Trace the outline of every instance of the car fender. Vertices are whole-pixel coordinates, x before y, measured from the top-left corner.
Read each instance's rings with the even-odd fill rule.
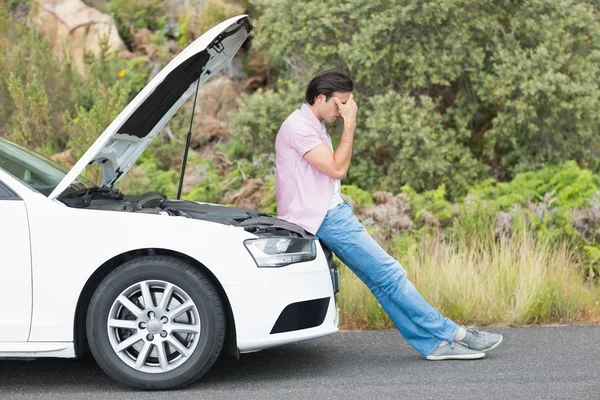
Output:
[[[231,285],[254,285],[260,283],[261,275],[252,258],[243,244],[244,239],[256,237],[240,228],[182,217],[113,211],[80,209],[70,208],[56,201],[49,200],[43,196],[32,196],[27,200],[32,246],[33,286],[33,311],[30,341],[69,341],[73,339],[73,321],[78,300],[86,283],[95,271],[108,261],[122,254],[142,249],[163,249],[183,254],[197,261],[209,269],[223,287]]]

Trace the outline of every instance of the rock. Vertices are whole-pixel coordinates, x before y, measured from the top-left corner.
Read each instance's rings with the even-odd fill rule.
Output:
[[[178,54],[179,52],[179,46],[177,42],[173,40],[170,40],[167,42],[169,53],[174,54]]]
[[[274,64],[270,63],[264,53],[258,53],[249,61],[248,66],[253,73],[253,75],[271,76],[275,73],[276,69]]]
[[[400,230],[401,231],[410,229],[414,226],[412,221],[408,215],[398,215],[393,217],[392,217],[389,222],[390,226],[394,229]]]
[[[221,142],[230,136],[230,130],[227,124],[211,116],[200,116],[198,123],[195,124],[195,128],[193,132],[190,144],[191,148],[197,150],[211,143]]]
[[[110,51],[121,52],[127,50],[126,46],[119,36],[117,27],[112,17],[84,4],[81,0],[36,0],[38,7],[32,7],[36,12],[30,12],[30,19],[44,36],[48,37],[57,56],[62,57],[65,51],[71,51],[74,64],[80,73],[84,73],[84,54],[87,51],[97,55],[100,51],[100,42],[102,38],[107,38]]]
[[[495,232],[496,237],[506,236],[506,235],[510,234],[512,227],[512,215],[504,212],[498,212],[495,216],[494,220]]]
[[[426,211],[421,215],[420,222],[423,225],[435,228],[439,228],[441,225],[439,220],[430,212]]]
[[[87,0],[85,1],[84,1],[87,5],[101,12],[105,13],[109,10],[106,9],[107,5],[107,0]]]
[[[121,50],[119,54],[119,58],[125,60],[130,60],[136,57],[135,53],[132,52],[128,50]]]
[[[209,115],[221,120],[225,120],[228,115],[231,111],[237,110],[238,106],[239,95],[242,91],[242,85],[225,76],[219,76],[213,78],[201,86],[199,90],[197,104],[197,110],[203,115]]]
[[[223,198],[221,203],[228,204],[234,204],[239,207],[243,207],[257,210],[263,196],[262,191],[263,181],[259,179],[246,179],[239,190],[235,192],[226,194]]]
[[[373,197],[375,201],[375,205],[365,208],[361,212],[361,216],[365,217],[364,221],[372,220],[374,225],[376,225],[378,234],[381,240],[387,240],[392,234],[396,234],[408,229],[412,229],[414,224],[410,217],[407,213],[409,208],[407,199],[403,196],[394,196],[390,192],[379,191],[374,193]]]
[[[153,33],[147,28],[143,28],[137,31],[134,30],[133,26],[130,27],[130,32],[133,38],[134,44],[136,50],[142,50],[149,40]]]
[[[587,208],[583,209],[574,210],[571,215],[572,222],[574,226],[584,237],[589,238],[600,236],[600,233],[598,233],[598,223],[600,220],[600,210],[592,208]]]
[[[266,78],[262,76],[255,76],[246,80],[246,81],[243,88],[244,92],[248,92],[252,93],[260,88],[262,88],[266,87],[267,83]]]
[[[166,37],[170,39],[177,39],[179,34],[180,28],[180,26],[171,16],[163,28],[163,31]]]
[[[342,200],[343,200],[349,204],[353,209],[356,207],[356,203],[353,198],[349,196],[342,193],[341,194]]]
[[[383,191],[378,191],[374,193],[372,197],[376,204],[385,204],[389,202],[393,196],[391,193]]]
[[[137,31],[130,25],[130,33],[133,40],[133,50],[137,52],[146,56],[150,61],[156,58],[159,52],[159,46],[151,41],[153,34],[148,28],[143,28]]]
[[[150,72],[149,77],[150,80],[154,78],[162,69],[165,66],[160,63],[155,61],[151,62],[152,68]]]
[[[142,49],[146,56],[151,60],[156,59],[158,55],[160,50],[158,45],[149,43],[149,44],[144,45]]]
[[[230,137],[230,130],[228,125],[224,122],[230,112],[238,109],[238,100],[241,89],[241,84],[225,76],[221,76],[211,80],[200,87],[197,100],[191,144],[192,148],[197,150],[210,144],[216,144],[222,142]]]

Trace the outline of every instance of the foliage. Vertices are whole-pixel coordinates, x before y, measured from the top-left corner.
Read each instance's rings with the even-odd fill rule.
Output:
[[[519,324],[546,323],[555,321],[568,322],[584,321],[588,318],[597,316],[600,310],[597,305],[600,294],[598,288],[585,285],[577,271],[581,268],[575,251],[564,243],[557,246],[542,240],[536,240],[526,231],[516,240],[487,241],[475,236],[473,240],[445,243],[435,237],[422,240],[420,245],[407,248],[397,244],[398,236],[391,246],[391,254],[403,264],[411,280],[425,299],[444,315],[459,323],[484,325],[493,324]],[[392,328],[393,324],[364,284],[343,265],[339,298],[342,324],[348,328]]]
[[[275,176],[271,175],[266,178],[266,182],[263,188],[263,198],[261,199],[260,206],[261,207],[260,211],[269,214],[277,215],[277,201],[275,187]]]
[[[118,28],[119,34],[124,41],[129,44],[133,43],[133,38],[131,34],[131,29],[139,30],[145,28],[153,31],[163,28],[166,22],[166,6],[161,0],[107,0],[107,10],[114,16]]]
[[[181,47],[186,45],[214,26],[223,21],[234,16],[239,15],[244,13],[244,9],[238,5],[221,0],[208,0],[200,9],[198,12],[192,12],[183,16],[180,20],[180,32],[179,43]]]
[[[231,159],[247,158],[264,153],[273,153],[275,138],[282,123],[292,111],[300,107],[303,96],[303,88],[298,82],[290,81],[279,81],[279,90],[259,90],[251,96],[242,96],[242,104],[238,112],[233,113],[230,125],[233,135],[233,139],[225,148]]]
[[[368,207],[373,205],[373,201],[372,197],[370,193],[361,189],[355,185],[341,185],[341,190],[342,194],[349,196],[355,203],[356,207]]]
[[[148,68],[138,57],[128,61],[117,59],[116,54],[109,52],[108,37],[102,38],[99,43],[100,51],[97,55],[85,54],[86,76],[81,76],[75,71],[66,53],[61,61],[56,57],[49,41],[34,28],[20,23],[7,20],[1,15],[9,16],[6,9],[0,9],[0,50],[7,56],[0,58],[0,133],[5,130],[8,137],[19,143],[48,155],[64,150],[68,144],[76,146],[75,153],[80,156],[83,146],[102,132],[121,108],[147,82]],[[88,124],[85,128],[72,125],[67,129],[65,123],[77,118],[77,123]],[[83,115],[88,112],[96,115],[94,122],[83,122]],[[107,96],[126,96],[115,103]],[[114,94],[110,89],[119,84],[119,95]],[[111,108],[103,110],[99,107],[110,105]],[[72,136],[81,133],[84,137]]]
[[[110,87],[115,86],[119,81],[122,86],[127,88],[126,99],[131,100],[140,91],[147,82],[149,74],[149,67],[144,61],[143,57],[137,57],[127,61],[118,58],[118,54],[110,50],[109,37],[100,37],[99,44],[99,52],[95,55],[88,52],[85,55],[85,60],[86,73],[85,80],[87,84],[76,86],[77,92],[78,104],[88,108],[92,107],[96,99],[95,87],[99,83],[106,87]]]
[[[502,210],[516,203],[521,203],[528,200],[541,201],[548,193],[552,193],[555,205],[562,208],[573,209],[587,206],[588,201],[600,187],[600,177],[589,170],[580,168],[575,162],[570,161],[560,166],[551,166],[535,171],[519,174],[510,182],[496,182],[492,180],[487,180],[473,186],[469,193],[472,197],[486,202],[486,208],[492,212]]]
[[[72,110],[76,99],[74,88],[80,85],[81,81],[67,59],[61,63],[54,55],[51,44],[34,29],[11,21],[7,8],[3,8],[5,2],[0,2],[0,51],[3,55],[0,59],[0,132],[5,131],[9,137],[21,144],[35,148],[47,154],[60,149],[65,145],[67,138],[62,131],[62,114],[68,110]]]
[[[466,196],[454,203],[447,201],[444,194],[445,189],[443,185],[434,190],[419,193],[406,185],[401,190],[408,195],[412,217],[417,223],[426,211],[439,220],[446,236],[454,240],[478,238],[483,241],[494,241],[497,237],[517,235],[521,229],[526,229],[539,239],[555,243],[566,241],[577,248],[582,258],[586,260],[585,274],[590,278],[596,279],[600,270],[600,261],[598,257],[600,246],[600,175],[579,167],[572,160],[560,166],[552,166],[536,171],[519,174],[510,182],[500,182],[490,179],[481,182],[470,187]]]
[[[49,128],[51,119],[50,110],[50,105],[46,93],[35,76],[31,82],[25,84],[12,73],[8,80],[8,87],[14,106],[14,110],[12,116],[13,129],[9,137],[13,141],[23,144],[27,147],[41,151],[42,146],[49,144],[52,132]]]
[[[138,171],[131,171],[134,178],[127,181],[127,193],[134,194],[139,194],[150,191],[157,191],[166,195],[172,198],[176,198],[179,173],[176,169],[165,170],[160,168],[152,157],[147,157],[138,161],[134,168]],[[123,190],[123,182],[119,182],[121,183],[119,187]]]
[[[70,138],[67,146],[73,150],[73,155],[77,158],[81,157],[83,154],[121,111],[125,104],[127,89],[123,84],[118,82],[115,85],[107,89],[101,84],[96,87],[93,95],[98,101],[88,110],[81,106],[77,106],[74,117],[66,115],[66,124],[65,129]],[[92,181],[99,184],[99,177],[95,171],[96,176],[88,176]]]
[[[461,142],[466,139],[463,131],[445,128],[442,116],[436,112],[434,103],[430,97],[422,96],[417,99],[411,96],[390,91],[382,95],[376,95],[370,99],[369,104],[373,111],[365,115],[365,130],[357,134],[355,156],[350,173],[350,178],[366,187],[380,187],[393,192],[398,192],[401,186],[409,184],[417,191],[433,189],[441,183],[445,184],[451,197],[463,192],[465,187],[482,176],[486,171],[484,167]]]
[[[11,11],[15,11],[19,6],[23,7],[27,9],[29,8],[31,4],[31,0],[7,0],[7,4],[8,8]]]
[[[455,210],[453,204],[446,200],[446,189],[444,183],[438,187],[438,188],[421,193],[419,193],[409,186],[403,186],[401,189],[402,192],[407,194],[411,205],[411,209],[414,214],[413,216],[415,220],[419,220],[426,211],[430,213],[440,220],[446,220],[454,216]]]
[[[200,181],[196,187],[189,192],[184,198],[189,200],[213,203],[218,203],[224,191],[221,185],[223,178],[219,173],[210,167],[211,159],[203,160],[196,168],[201,177]]]
[[[262,14],[258,21],[254,46],[268,54],[284,76],[305,82],[317,71],[333,67],[349,72],[355,78],[359,115],[353,164],[347,180],[366,189],[379,188],[397,192],[401,185],[408,184],[418,190],[432,189],[445,182],[448,198],[466,193],[466,184],[486,174],[486,165],[493,176],[506,181],[517,173],[572,159],[596,172],[600,171],[600,163],[595,155],[599,149],[600,117],[597,113],[600,89],[597,79],[600,51],[600,27],[595,1],[547,0],[536,2],[505,2],[462,0],[389,2],[384,0],[320,1],[297,2],[292,0],[267,1],[254,0]],[[263,94],[259,93],[247,100],[241,112],[262,104]],[[265,130],[254,134],[265,139],[270,137]]]

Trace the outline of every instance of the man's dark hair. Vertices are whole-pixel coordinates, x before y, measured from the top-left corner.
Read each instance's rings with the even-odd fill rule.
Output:
[[[313,78],[308,85],[306,92],[306,100],[308,104],[313,105],[316,99],[320,94],[324,94],[327,102],[331,98],[334,92],[351,92],[353,89],[353,81],[349,76],[341,72],[334,70],[327,70],[320,73]]]

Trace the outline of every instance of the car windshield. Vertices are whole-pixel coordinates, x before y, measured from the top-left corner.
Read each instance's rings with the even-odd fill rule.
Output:
[[[29,187],[47,196],[51,193],[66,175],[68,170],[51,160],[17,145],[0,138],[0,168],[13,176]],[[83,179],[78,178],[65,190],[65,194],[74,191],[94,187],[95,185]]]

